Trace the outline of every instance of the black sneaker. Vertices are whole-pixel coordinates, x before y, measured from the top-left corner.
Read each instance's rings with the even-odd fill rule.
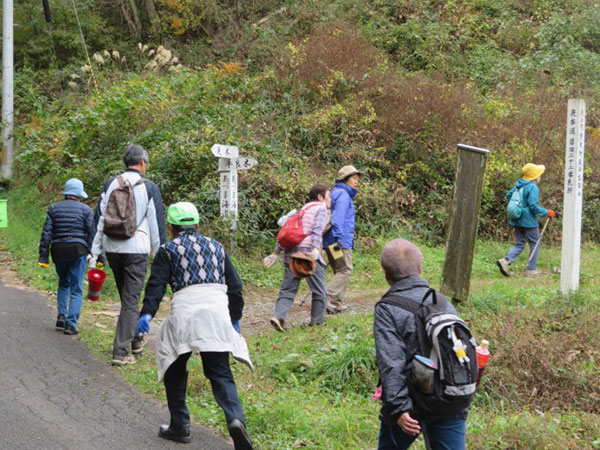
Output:
[[[190,425],[184,425],[180,428],[173,428],[168,425],[164,424],[159,427],[159,437],[177,442],[183,443],[187,443],[191,442]]]
[[[230,423],[228,425],[228,431],[234,442],[234,446],[235,450],[253,450],[252,443],[244,425],[240,420],[235,419]]]
[[[67,335],[77,335],[79,334],[79,330],[75,327],[72,326],[68,324],[66,324],[64,328],[64,334]]]
[[[59,314],[55,325],[56,330],[63,331],[65,327],[65,317],[63,314]]]

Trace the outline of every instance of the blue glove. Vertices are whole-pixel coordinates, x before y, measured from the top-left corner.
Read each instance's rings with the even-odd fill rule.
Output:
[[[239,333],[241,333],[241,328],[239,320],[232,320],[231,323],[235,330]]]
[[[143,333],[148,333],[150,330],[150,322],[152,319],[151,315],[147,314],[146,314],[139,318],[137,325],[137,332],[138,334]]]

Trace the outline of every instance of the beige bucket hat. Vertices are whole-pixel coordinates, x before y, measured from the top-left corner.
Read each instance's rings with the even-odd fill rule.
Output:
[[[338,172],[338,176],[335,181],[342,181],[348,177],[356,174],[360,176],[364,175],[364,172],[362,172],[358,170],[353,166],[352,165],[348,165],[341,168]]]

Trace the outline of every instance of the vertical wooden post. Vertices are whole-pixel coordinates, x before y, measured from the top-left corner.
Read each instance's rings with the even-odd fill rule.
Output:
[[[579,290],[580,256],[583,186],[585,135],[585,125],[586,105],[584,99],[569,99],[568,103],[564,183],[562,243],[561,262],[561,290],[566,296],[569,292]]]
[[[485,169],[489,150],[466,145],[458,144],[458,158],[450,226],[446,246],[446,255],[440,288],[442,292],[456,301],[464,301],[468,299],[475,243],[477,234],[478,223]]]

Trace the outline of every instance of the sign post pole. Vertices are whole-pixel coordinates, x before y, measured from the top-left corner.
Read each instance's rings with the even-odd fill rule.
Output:
[[[257,161],[253,158],[249,157],[239,157],[239,147],[216,144],[211,147],[212,154],[219,158],[218,171],[220,175],[220,213],[221,217],[228,218],[231,222],[231,228],[234,232],[237,228],[238,214],[238,170],[247,170],[257,165]]]
[[[585,126],[586,104],[584,99],[568,99],[565,164],[564,193],[562,217],[563,221],[562,236],[561,267],[561,289],[563,294],[567,295],[573,291],[577,291],[579,287],[580,261],[581,231],[583,192],[584,157],[585,143]]]

